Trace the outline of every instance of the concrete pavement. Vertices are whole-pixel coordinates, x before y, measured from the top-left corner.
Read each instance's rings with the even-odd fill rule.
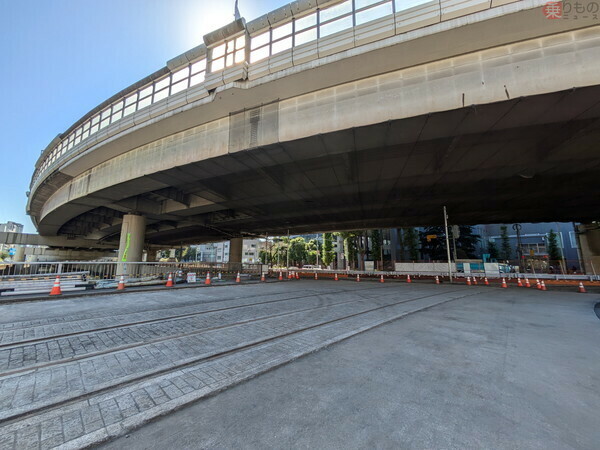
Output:
[[[387,322],[468,297],[482,294],[483,290],[449,286],[337,282],[304,280],[300,282],[233,286],[212,289],[134,293],[0,306],[0,449],[47,448],[83,448],[119,436],[156,418],[352,336]]]
[[[149,424],[125,437],[104,446],[108,449],[177,448],[485,448],[595,449],[600,441],[600,322],[593,310],[599,296],[572,293],[490,289],[481,295],[450,302],[377,328],[298,360]]]

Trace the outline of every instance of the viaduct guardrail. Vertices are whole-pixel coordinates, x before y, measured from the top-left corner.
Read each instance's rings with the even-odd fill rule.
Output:
[[[284,6],[247,24],[242,19],[205,36],[205,43],[168,62],[167,66],[115,95],[91,111],[48,145],[39,158],[29,188],[33,193],[44,179],[72,156],[128,128],[152,119],[154,109],[172,109],[207,97],[213,89],[238,80],[253,80],[285,69],[289,67],[396,35],[403,34],[461,16],[511,3],[527,3],[516,0],[344,0],[300,0]]]

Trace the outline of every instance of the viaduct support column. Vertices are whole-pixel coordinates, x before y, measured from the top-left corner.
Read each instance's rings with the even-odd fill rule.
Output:
[[[25,260],[25,247],[23,246],[18,246],[20,247],[16,247],[16,252],[13,258],[13,261],[16,262],[24,262]]]
[[[229,257],[229,263],[235,263],[239,265],[241,270],[241,265],[243,253],[243,238],[234,238],[230,240]],[[235,268],[234,266],[234,270],[238,270]]]
[[[142,258],[145,233],[145,217],[133,214],[127,214],[123,217],[123,221],[121,230],[117,269],[116,275],[136,276],[139,271],[139,266],[135,264],[126,264],[129,262],[141,262]]]
[[[583,263],[583,268],[588,276],[589,275],[600,274],[600,225],[595,223],[591,224],[583,224],[578,226],[577,229],[579,240],[581,258]]]

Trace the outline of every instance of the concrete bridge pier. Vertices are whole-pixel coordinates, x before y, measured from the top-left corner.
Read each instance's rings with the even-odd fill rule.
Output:
[[[24,262],[25,260],[25,248],[24,246],[20,246],[15,248],[16,252],[13,258],[13,261],[16,262]]]
[[[145,217],[141,215],[131,214],[126,214],[123,218],[118,255],[117,276],[123,275],[132,276],[137,276],[139,272],[139,266],[134,264],[126,264],[129,262],[141,262],[142,258],[145,236]]]
[[[230,240],[229,259],[229,263],[240,263],[241,265],[243,253],[243,238],[234,238]]]

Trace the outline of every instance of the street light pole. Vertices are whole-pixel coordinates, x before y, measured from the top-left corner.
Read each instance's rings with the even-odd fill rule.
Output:
[[[444,219],[445,228],[446,246],[447,250],[448,270],[450,282],[451,284],[452,282],[452,268],[451,264],[450,247],[448,231],[448,217],[447,213],[446,206],[443,207]]]

